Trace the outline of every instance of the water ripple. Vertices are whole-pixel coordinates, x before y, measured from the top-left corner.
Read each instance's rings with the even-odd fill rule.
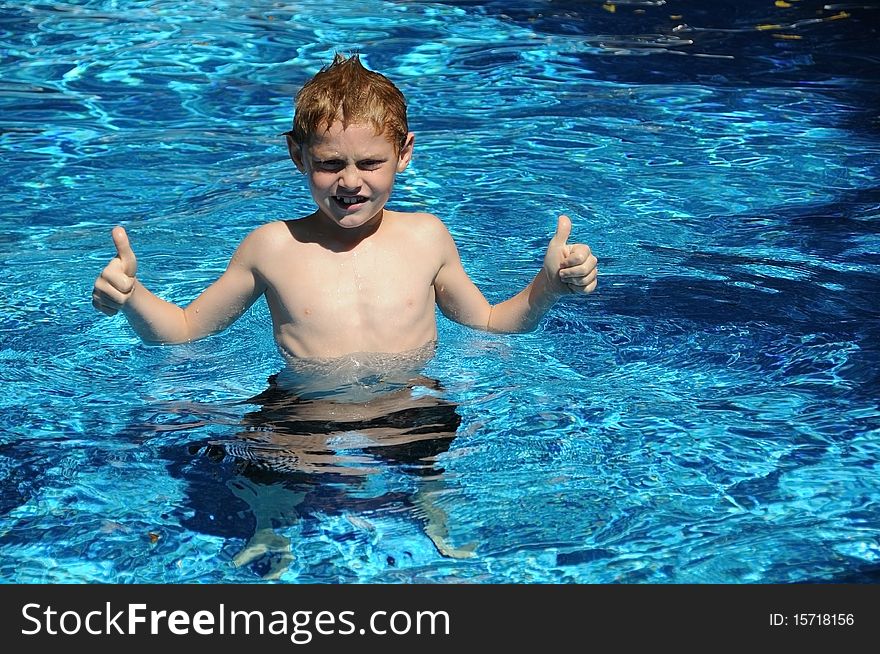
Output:
[[[819,9],[716,3],[710,13],[692,3],[418,2],[290,3],[91,0],[80,3],[4,5],[0,22],[0,143],[5,194],[0,227],[3,297],[0,346],[0,577],[18,582],[249,582],[271,570],[271,561],[232,566],[262,524],[274,524],[273,542],[290,545],[294,559],[280,577],[291,582],[424,582],[723,583],[828,581],[877,563],[878,429],[878,241],[876,37],[869,28],[873,10],[856,3]],[[354,481],[323,475],[321,481],[241,474],[240,463],[216,456],[209,443],[232,440],[285,361],[274,346],[267,307],[261,301],[223,335],[175,348],[143,346],[120,318],[102,318],[90,308],[90,286],[113,251],[109,229],[124,223],[137,250],[142,280],[171,301],[187,303],[221,272],[238,243],[258,223],[306,214],[312,203],[279,135],[290,125],[293,93],[337,49],[356,51],[404,89],[417,139],[414,161],[395,189],[395,207],[436,212],[448,223],[469,273],[493,303],[505,299],[533,278],[561,211],[573,218],[572,241],[588,242],[601,260],[600,290],[587,298],[564,298],[533,334],[506,336],[470,331],[440,317],[438,350],[421,371],[436,382],[416,390],[453,403],[461,425],[430,463],[443,469],[442,482],[424,485],[406,467],[365,456],[358,434],[342,434],[332,442],[349,461],[369,461],[377,470]],[[477,547],[475,558],[447,558],[430,536],[442,514],[450,548]],[[333,380],[363,390],[367,376]]]

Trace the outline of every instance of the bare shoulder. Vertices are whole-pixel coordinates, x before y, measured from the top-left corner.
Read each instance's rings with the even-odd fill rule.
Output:
[[[414,239],[427,239],[432,241],[435,246],[440,243],[451,242],[451,236],[445,224],[436,215],[423,212],[414,212],[410,213],[400,212],[389,212],[397,226],[407,231]]]
[[[234,258],[243,263],[254,265],[291,243],[291,234],[286,223],[281,220],[261,225],[250,232],[243,240],[236,251]]]
[[[251,231],[246,238],[245,242],[249,241],[266,246],[274,245],[281,245],[289,241],[291,237],[291,231],[286,221],[274,221],[260,226]]]
[[[445,226],[440,218],[433,214],[425,212],[389,212],[398,220],[414,227],[421,229],[437,229],[446,230]]]

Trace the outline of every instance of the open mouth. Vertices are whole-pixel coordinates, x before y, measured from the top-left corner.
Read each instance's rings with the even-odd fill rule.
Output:
[[[337,204],[344,208],[349,209],[356,207],[366,202],[368,198],[358,195],[356,196],[334,196],[333,198]]]

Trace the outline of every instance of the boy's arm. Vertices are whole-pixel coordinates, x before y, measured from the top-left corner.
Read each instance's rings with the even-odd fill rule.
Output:
[[[586,244],[568,245],[567,240],[571,230],[571,220],[566,216],[559,216],[556,233],[549,243],[542,268],[526,288],[504,302],[491,306],[464,271],[456,247],[447,232],[444,242],[444,260],[434,282],[438,306],[446,316],[465,325],[495,332],[525,332],[535,329],[546,312],[560,297],[569,293],[589,293],[596,289],[597,261]]]
[[[110,316],[121,310],[134,330],[145,342],[160,343],[178,343],[191,341],[223,330],[243,314],[264,291],[264,287],[255,274],[252,263],[255,237],[250,236],[240,245],[223,275],[185,308],[163,300],[152,293],[136,279],[137,262],[124,229],[116,226],[112,234],[118,254],[105,268],[94,284],[93,307]]]

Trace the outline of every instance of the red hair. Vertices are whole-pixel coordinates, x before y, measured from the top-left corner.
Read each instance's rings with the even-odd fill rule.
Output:
[[[320,130],[327,130],[337,120],[341,121],[344,128],[351,124],[368,124],[374,127],[377,134],[384,134],[398,151],[404,146],[408,132],[405,98],[399,89],[385,76],[365,68],[361,63],[357,54],[346,57],[336,52],[332,64],[324,67],[300,89],[295,98],[295,114],[291,136],[298,146],[306,145],[312,136]]]

